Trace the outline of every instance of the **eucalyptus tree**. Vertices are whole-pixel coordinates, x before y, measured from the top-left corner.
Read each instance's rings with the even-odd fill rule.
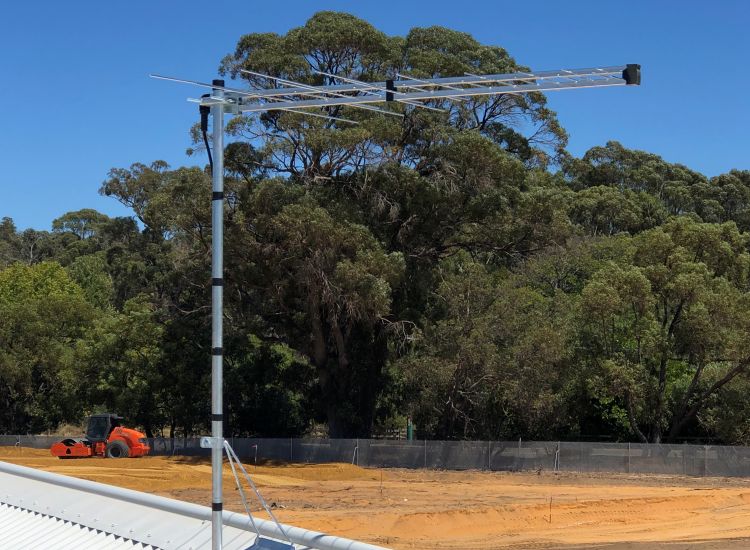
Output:
[[[0,267],[4,267],[18,260],[19,251],[20,245],[19,238],[15,224],[12,218],[8,217],[3,217],[0,221]]]
[[[748,237],[738,231],[735,223],[707,224],[682,216],[631,238],[621,239],[618,253],[592,275],[581,294],[581,349],[584,360],[595,366],[594,372],[589,371],[591,386],[595,394],[616,397],[632,431],[639,439],[657,442],[678,437],[688,426],[697,422],[697,417],[725,386],[748,375],[750,368],[750,351],[746,336],[750,327],[746,313],[750,306]]]
[[[49,429],[61,422],[78,420],[82,403],[75,398],[82,383],[78,343],[91,325],[95,316],[94,308],[87,303],[83,291],[57,262],[42,262],[31,266],[16,263],[0,271],[0,401],[0,430],[19,433]]]
[[[402,107],[403,119],[342,107],[329,108],[332,116],[343,115],[360,123],[356,125],[320,120],[289,113],[272,112],[258,116],[237,117],[227,126],[231,134],[257,145],[263,159],[259,164],[275,171],[318,182],[390,161],[419,169],[424,161],[424,152],[433,146],[448,143],[461,131],[476,130],[531,165],[543,165],[561,156],[567,137],[541,93],[466,99],[458,102],[444,101],[429,102],[438,112]],[[284,35],[272,33],[254,33],[241,37],[234,52],[223,59],[219,71],[234,78],[244,79],[251,85],[265,87],[283,84],[241,71],[246,70],[310,84],[339,83],[331,74],[364,81],[381,81],[403,73],[419,78],[460,75],[464,73],[500,73],[524,70],[502,47],[482,45],[468,34],[441,27],[414,28],[404,37],[387,35],[366,22],[349,14],[323,11],[316,14],[301,27],[292,29]],[[521,127],[529,127],[528,133],[519,132]]]
[[[416,335],[413,351],[400,361],[406,387],[416,395],[409,409],[423,435],[428,437],[489,439],[528,438],[548,438],[567,431],[570,417],[565,388],[573,349],[575,298],[561,293],[548,296],[526,284],[521,277],[507,277],[474,260],[465,252],[441,262],[441,281],[429,299],[429,318]]]
[[[513,263],[551,241],[563,239],[570,226],[559,208],[553,206],[555,192],[543,187],[548,174],[527,175],[528,167],[545,166],[561,156],[567,138],[542,94],[430,102],[431,111],[397,104],[393,108],[402,118],[342,107],[329,108],[329,115],[354,120],[356,125],[280,112],[238,117],[227,124],[229,134],[245,148],[229,149],[233,173],[240,184],[238,215],[227,227],[228,257],[241,259],[236,268],[228,258],[229,284],[235,284],[243,303],[238,314],[250,319],[260,309],[266,333],[289,343],[308,356],[317,370],[324,410],[331,435],[367,433],[386,380],[387,365],[422,319],[423,301],[435,283],[435,269],[439,260],[465,250],[499,264]],[[389,36],[356,17],[344,13],[320,12],[283,36],[271,33],[243,35],[234,52],[223,59],[220,71],[257,87],[280,86],[284,83],[242,71],[251,71],[310,84],[338,83],[332,74],[365,81],[379,81],[405,73],[420,78],[523,70],[503,48],[482,45],[467,34],[440,27],[414,28],[405,37]],[[265,175],[286,175],[286,180],[260,182]]]

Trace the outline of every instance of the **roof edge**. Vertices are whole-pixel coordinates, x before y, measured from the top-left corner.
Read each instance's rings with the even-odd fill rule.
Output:
[[[62,487],[120,500],[161,510],[205,521],[210,521],[212,512],[209,507],[96,482],[44,471],[0,461],[0,472]],[[290,539],[294,543],[320,550],[387,550],[382,547],[282,524],[283,533],[273,521],[252,517],[261,535],[282,540]],[[224,511],[222,517],[224,525],[252,532],[254,531],[250,518],[242,514]]]

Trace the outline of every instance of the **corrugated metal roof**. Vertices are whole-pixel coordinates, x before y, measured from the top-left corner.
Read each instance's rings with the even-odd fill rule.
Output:
[[[204,506],[11,464],[0,461],[0,550],[72,549],[79,550],[83,548],[120,550],[134,548],[145,550],[211,550],[211,509]],[[253,521],[246,515],[225,511],[223,515],[223,550],[313,550],[387,550],[378,546],[257,518]],[[261,536],[256,537],[256,527]]]
[[[138,542],[57,518],[5,504],[0,504],[0,547],[8,549],[65,548],[125,550],[137,549],[144,550],[158,550],[158,547],[150,545],[145,546]]]
[[[211,548],[211,522],[158,508],[66,487],[0,471],[0,546],[3,550],[63,548],[121,549],[140,548],[151,550],[202,550]],[[223,549],[228,550],[245,550],[256,541],[256,533],[225,526],[223,532]]]

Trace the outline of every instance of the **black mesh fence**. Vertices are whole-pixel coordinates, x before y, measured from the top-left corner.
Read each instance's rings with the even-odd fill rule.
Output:
[[[0,435],[0,446],[12,446],[29,448],[42,449],[49,448],[54,443],[63,439],[59,436],[31,435]]]
[[[573,442],[477,441],[452,441],[361,439],[250,438],[227,438],[230,445],[245,462],[270,461],[305,463],[344,462],[364,467],[423,468],[454,470],[522,471],[570,471],[584,473],[619,473],[733,477],[750,477],[750,447],[619,443]],[[200,438],[150,438],[151,455],[168,456],[209,456],[211,451],[200,447]],[[0,435],[0,446],[10,447],[45,449],[60,440],[61,436],[27,435]]]
[[[389,467],[412,468],[426,468],[426,441],[394,440],[376,440],[362,439],[357,441],[357,453],[355,464],[365,467]]]

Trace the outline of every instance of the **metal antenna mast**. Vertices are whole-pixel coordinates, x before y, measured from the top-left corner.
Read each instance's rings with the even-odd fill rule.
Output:
[[[246,72],[276,82],[286,87],[245,90],[226,87],[223,80],[214,80],[211,84],[153,74],[152,78],[173,81],[210,89],[211,93],[198,100],[189,100],[199,103],[206,123],[209,108],[213,124],[212,139],[213,160],[212,169],[212,396],[211,412],[212,434],[212,550],[222,550],[223,388],[223,201],[224,153],[223,149],[224,115],[276,111],[292,112],[337,122],[358,123],[352,120],[331,115],[327,108],[337,106],[354,107],[377,113],[403,116],[399,113],[385,110],[383,106],[398,104],[404,107],[418,107],[436,111],[444,110],[424,103],[432,101],[464,101],[473,97],[491,96],[571,89],[639,85],[641,78],[640,64],[629,64],[610,67],[482,75],[468,73],[456,77],[421,79],[400,74],[398,80],[391,79],[379,82],[366,82],[332,74],[320,73],[343,84],[315,86],[251,72]]]
[[[215,550],[222,550],[222,509],[223,505],[222,480],[223,445],[218,443],[223,441],[223,262],[223,216],[224,196],[223,192],[224,154],[223,140],[224,128],[224,108],[222,100],[225,92],[221,89],[214,89],[211,97],[217,100],[211,104],[212,125],[212,135],[214,158],[212,165],[212,264],[211,268],[212,284],[212,367],[211,371],[212,387],[211,413],[213,445],[211,449],[212,461],[212,543]],[[214,80],[214,84],[224,86],[223,80]]]

